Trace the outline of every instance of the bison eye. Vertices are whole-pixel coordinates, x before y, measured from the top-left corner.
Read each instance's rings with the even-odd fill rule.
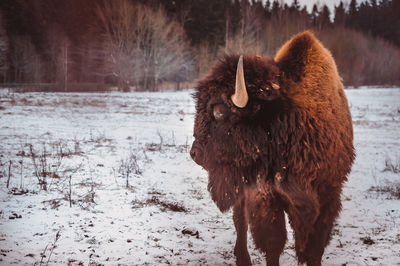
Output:
[[[228,113],[228,110],[225,105],[221,104],[218,104],[213,107],[213,115],[214,117],[217,121],[224,120]]]

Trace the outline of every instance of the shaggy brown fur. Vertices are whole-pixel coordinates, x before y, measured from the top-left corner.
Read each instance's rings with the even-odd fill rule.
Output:
[[[279,265],[279,258],[286,242],[285,211],[294,230],[296,252],[299,261],[312,265],[320,265],[324,250],[329,241],[334,221],[340,212],[341,206],[340,197],[342,185],[350,171],[354,159],[353,136],[351,117],[341,81],[334,61],[329,51],[308,31],[295,36],[280,49],[274,60],[265,58],[249,56],[244,56],[244,72],[249,101],[245,108],[237,108],[230,99],[235,90],[235,78],[238,55],[227,56],[215,65],[210,74],[198,83],[195,94],[196,104],[196,113],[194,129],[195,140],[192,146],[191,154],[194,160],[209,172],[209,189],[212,199],[223,213],[233,207],[233,217],[237,233],[235,251],[237,265],[251,265],[250,258],[247,249],[247,232],[249,224],[257,248],[264,252],[268,265]],[[272,83],[279,84],[280,89],[273,88]]]

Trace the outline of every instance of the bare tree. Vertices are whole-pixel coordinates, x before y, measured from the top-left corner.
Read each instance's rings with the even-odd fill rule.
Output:
[[[264,41],[261,37],[262,31],[265,21],[262,13],[259,13],[259,9],[252,7],[248,1],[241,1],[241,19],[240,30],[236,34],[232,36],[226,37],[225,46],[225,53],[237,53],[260,54],[258,55],[264,54],[263,47],[264,49]]]
[[[102,35],[105,45],[105,52],[109,62],[111,72],[118,80],[120,89],[128,89],[130,85],[143,88],[147,90],[151,88],[156,89],[159,81],[169,80],[185,66],[189,67],[191,64],[190,54],[185,41],[185,35],[183,30],[178,23],[169,19],[161,8],[154,11],[150,8],[139,4],[133,4],[129,0],[114,1],[104,0],[102,4],[98,6],[97,13],[102,29]]]
[[[154,88],[156,89],[159,81],[168,80],[175,76],[179,76],[179,72],[193,68],[190,52],[187,48],[186,44],[184,31],[178,23],[170,21],[169,20],[164,13],[162,9],[158,9],[155,14],[152,26],[153,35],[151,51],[153,57],[154,69]]]
[[[105,51],[111,74],[115,76],[119,82],[118,86],[121,88],[126,88],[132,80],[131,74],[135,65],[133,59],[135,56],[136,49],[134,36],[135,32],[135,23],[134,21],[136,12],[134,6],[129,1],[110,1],[104,0],[97,8],[96,13],[102,28],[102,37],[104,41]]]

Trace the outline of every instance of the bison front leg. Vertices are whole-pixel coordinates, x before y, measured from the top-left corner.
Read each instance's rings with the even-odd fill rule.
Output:
[[[316,193],[309,192],[299,184],[293,181],[289,182],[281,178],[277,178],[278,174],[275,177],[275,187],[277,192],[286,204],[285,210],[288,214],[290,222],[294,232],[295,244],[295,248],[300,262],[305,262],[302,259],[302,255],[305,251],[310,233],[313,231],[314,225],[319,215],[319,204]]]
[[[336,189],[336,191],[333,187],[331,193],[327,196],[325,193],[325,199],[320,211],[320,215],[314,225],[314,229],[310,234],[308,240],[305,251],[299,254],[299,260],[307,263],[307,266],[321,266],[321,261],[325,248],[328,244],[331,237],[331,233],[335,220],[339,213],[341,208],[340,195],[341,189]]]
[[[238,201],[233,209],[233,220],[235,225],[237,236],[236,243],[234,251],[236,258],[236,264],[239,266],[246,266],[251,265],[251,262],[247,247],[247,237],[248,223],[248,219],[245,208],[245,200],[243,199]]]
[[[256,196],[248,203],[249,213],[249,221],[252,234],[256,247],[265,254],[267,266],[278,266],[280,256],[283,251],[285,243],[286,243],[287,235],[285,223],[284,208],[277,195],[273,197],[270,194],[271,198],[268,198]]]

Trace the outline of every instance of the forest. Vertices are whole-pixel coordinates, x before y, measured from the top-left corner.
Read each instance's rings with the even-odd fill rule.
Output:
[[[278,48],[294,34],[310,28],[333,54],[345,86],[379,85],[384,86],[400,85],[400,0],[370,0],[360,3],[354,0],[339,3],[332,11],[324,4],[314,4],[309,10],[294,0],[289,4],[282,1],[232,0],[88,0],[84,1],[76,0],[1,0],[0,5],[0,84],[4,87],[23,87],[28,90],[63,91],[100,91],[114,89],[125,91],[136,90],[153,91],[157,90],[190,88],[195,80],[205,73],[220,56],[231,53],[254,54],[273,57]]]

